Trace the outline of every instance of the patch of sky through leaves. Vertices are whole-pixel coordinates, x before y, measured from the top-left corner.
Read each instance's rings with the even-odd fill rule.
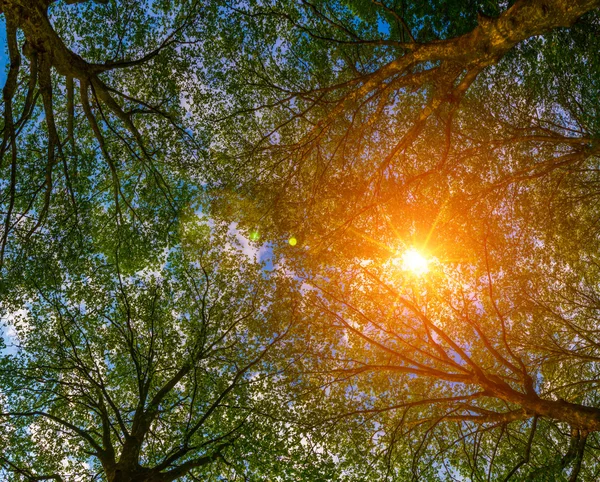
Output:
[[[8,49],[6,37],[6,30],[5,21],[2,16],[0,19],[0,85],[3,87],[6,81],[7,72],[8,66],[8,58],[7,51]]]

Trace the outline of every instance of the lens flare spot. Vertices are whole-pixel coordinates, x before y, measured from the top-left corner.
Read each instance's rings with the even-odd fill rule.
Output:
[[[295,246],[297,244],[297,240],[296,238],[292,236],[289,240],[290,241],[288,241],[291,246]]]

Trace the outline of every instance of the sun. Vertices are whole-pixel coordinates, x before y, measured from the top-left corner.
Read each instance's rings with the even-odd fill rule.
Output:
[[[402,254],[402,267],[404,270],[412,272],[415,276],[421,276],[429,271],[428,260],[418,251],[414,248],[410,248]]]

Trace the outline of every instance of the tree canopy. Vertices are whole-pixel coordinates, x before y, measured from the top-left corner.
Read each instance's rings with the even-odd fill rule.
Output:
[[[0,475],[10,481],[69,480],[144,481],[205,480],[597,480],[600,476],[600,401],[597,390],[600,355],[600,189],[600,3],[596,0],[439,1],[373,0],[236,1],[2,0],[7,60],[0,147],[0,309],[5,331],[0,361]]]

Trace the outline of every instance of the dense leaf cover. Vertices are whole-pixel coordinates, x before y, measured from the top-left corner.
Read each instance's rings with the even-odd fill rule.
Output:
[[[597,480],[600,476],[600,400],[598,396],[600,288],[600,177],[600,3],[596,0],[439,1],[345,0],[178,1],[0,0],[6,31],[7,76],[3,91],[0,155],[0,308],[4,333],[0,364],[0,477],[7,481],[339,480]],[[403,260],[407,252],[421,253],[428,268],[412,272]]]

